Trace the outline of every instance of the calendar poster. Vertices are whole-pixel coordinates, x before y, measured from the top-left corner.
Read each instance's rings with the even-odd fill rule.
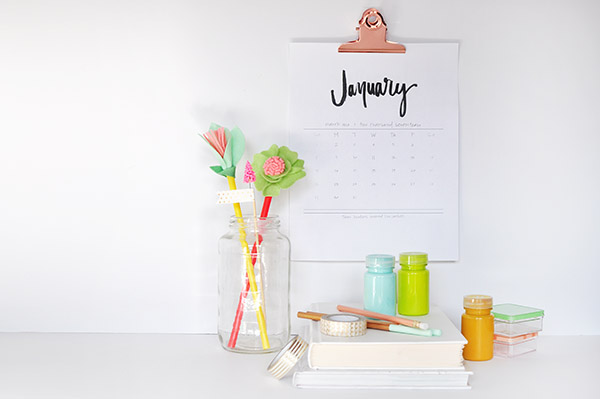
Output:
[[[292,259],[298,261],[362,261],[367,254],[381,253],[395,255],[407,251],[426,251],[432,261],[450,261],[458,259],[458,72],[458,43],[430,44],[406,44],[406,54],[377,54],[337,53],[338,44],[320,43],[292,43],[290,47],[290,147],[304,160],[307,177],[299,182],[290,195],[290,237],[292,245]]]

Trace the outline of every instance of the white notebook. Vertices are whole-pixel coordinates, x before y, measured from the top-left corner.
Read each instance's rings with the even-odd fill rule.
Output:
[[[470,389],[468,382],[469,376],[474,373],[464,368],[450,369],[404,369],[400,370],[328,369],[309,369],[306,359],[302,359],[293,376],[293,385],[298,388],[327,388],[350,389]]]

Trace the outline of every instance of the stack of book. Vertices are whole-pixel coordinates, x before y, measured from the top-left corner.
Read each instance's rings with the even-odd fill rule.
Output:
[[[426,337],[369,329],[366,335],[348,338],[327,336],[321,333],[317,322],[311,320],[306,335],[309,346],[308,354],[301,361],[293,378],[293,385],[300,388],[369,388],[392,389],[399,388],[422,389],[469,389],[468,379],[472,372],[466,369],[463,363],[462,350],[467,341],[439,308],[432,307],[428,316],[410,317],[416,320],[427,322],[430,327],[442,330],[442,336]],[[311,310],[322,313],[337,313],[335,305],[322,303],[311,306]]]

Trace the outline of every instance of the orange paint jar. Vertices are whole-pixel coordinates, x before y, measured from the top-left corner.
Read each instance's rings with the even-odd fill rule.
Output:
[[[463,349],[463,356],[465,360],[483,361],[492,359],[493,355],[494,318],[491,313],[492,307],[492,297],[485,295],[465,295],[463,301],[465,312],[462,316],[461,323],[461,332],[468,342]]]

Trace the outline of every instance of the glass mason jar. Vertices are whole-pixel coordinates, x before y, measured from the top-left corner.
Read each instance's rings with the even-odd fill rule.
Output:
[[[280,222],[277,216],[256,219],[252,217],[238,218],[234,216],[230,218],[230,230],[219,239],[218,298],[218,336],[221,343],[226,350],[245,353],[258,353],[273,352],[280,349],[289,341],[290,335],[289,279],[290,271],[290,243],[287,237],[280,233],[279,228]]]

